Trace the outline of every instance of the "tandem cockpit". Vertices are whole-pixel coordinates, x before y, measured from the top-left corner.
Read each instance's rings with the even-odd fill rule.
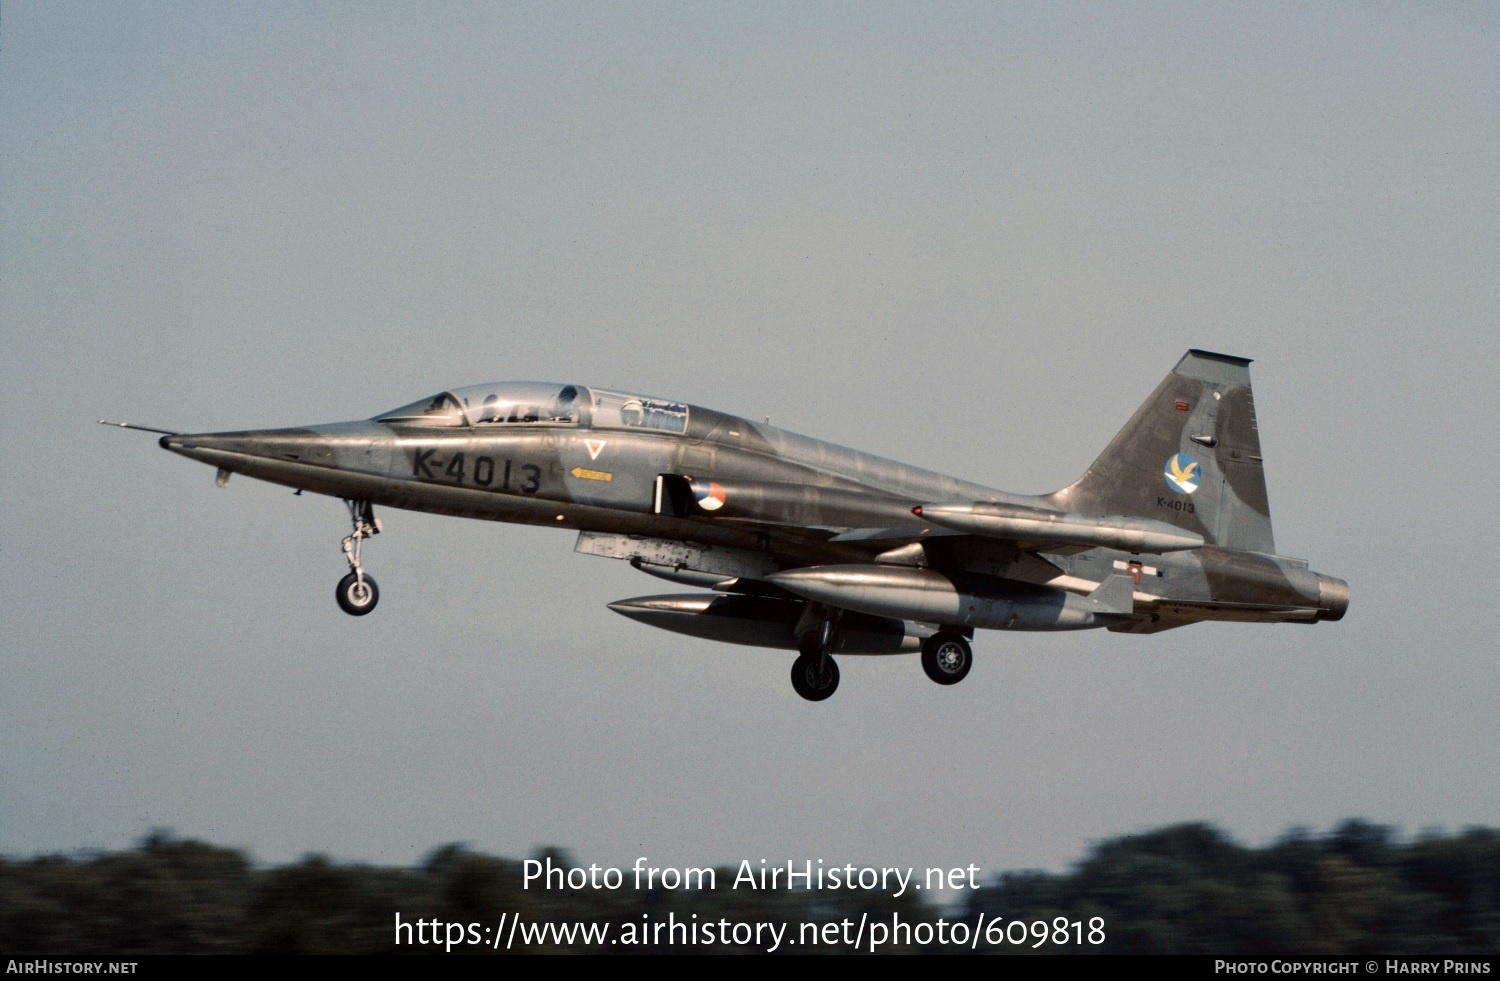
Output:
[[[686,433],[690,407],[682,403],[626,393],[609,392],[576,385],[534,382],[506,382],[475,385],[449,390],[373,417],[378,423],[419,428],[483,428],[493,426],[575,426],[659,431],[678,435]]]

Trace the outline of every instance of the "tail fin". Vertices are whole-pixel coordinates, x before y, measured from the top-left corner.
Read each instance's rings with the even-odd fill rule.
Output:
[[[1152,393],[1079,480],[1048,498],[1060,510],[1099,514],[1118,514],[1154,518],[1202,534],[1207,542],[1225,547],[1274,554],[1274,543],[1249,371],[1250,360],[1191,349]]]

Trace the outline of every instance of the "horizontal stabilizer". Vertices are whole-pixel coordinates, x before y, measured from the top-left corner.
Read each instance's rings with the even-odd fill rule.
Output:
[[[1134,583],[1131,577],[1123,575],[1112,575],[1104,580],[1087,598],[1095,603],[1101,613],[1128,615],[1133,614],[1134,604]]]

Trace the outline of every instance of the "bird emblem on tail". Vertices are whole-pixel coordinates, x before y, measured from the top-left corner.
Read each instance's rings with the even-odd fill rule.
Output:
[[[1168,459],[1164,471],[1164,475],[1169,486],[1178,493],[1191,494],[1198,488],[1201,475],[1201,463],[1188,453],[1179,453]]]

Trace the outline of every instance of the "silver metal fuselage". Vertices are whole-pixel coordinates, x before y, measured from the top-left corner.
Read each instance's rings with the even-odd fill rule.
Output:
[[[642,624],[715,641],[798,651],[790,679],[801,697],[821,702],[839,686],[835,654],[921,653],[922,670],[938,685],[954,685],[970,673],[974,630],[1157,632],[1207,620],[1311,623],[1342,618],[1349,604],[1349,585],[1276,553],[1248,359],[1190,349],[1079,479],[1048,496],[1012,494],[685,403],[572,385],[532,382],[492,383],[445,391],[369,420],[292,429],[163,436],[162,447],[216,467],[221,486],[235,473],[346,500],[353,529],[342,544],[350,569],[334,591],[340,608],[355,617],[375,610],[380,588],[363,567],[361,543],[381,530],[374,506],[570,529],[580,553],[625,560],[644,573],[700,591],[619,600],[609,608]]]
[[[655,512],[655,483],[659,474],[798,486],[803,499],[784,503],[774,544],[791,564],[866,558],[868,551],[826,541],[838,531],[856,527],[924,527],[909,509],[921,501],[971,499],[1035,503],[1035,499],[1012,495],[771,427],[693,407],[688,432],[676,434],[541,423],[501,430],[472,427],[427,429],[368,420],[287,429],[163,436],[160,446],[220,469],[306,491],[397,508],[479,519],[676,540],[764,551],[770,543],[760,520],[685,518]],[[804,534],[801,529],[827,529],[827,533]]]
[[[418,421],[360,421],[299,428],[162,437],[161,446],[226,471],[322,494],[397,508],[488,520],[549,526],[645,542],[635,553],[584,550],[642,560],[651,572],[650,542],[679,543],[761,560],[761,572],[803,598],[876,615],[949,626],[1052,630],[1107,626],[1130,630],[1131,616],[1099,614],[1081,601],[1112,574],[1133,576],[1136,623],[1159,612],[1186,618],[1309,622],[1342,616],[1348,586],[1308,571],[1300,561],[1208,545],[1150,556],[1074,543],[1053,552],[1030,553],[1010,542],[960,534],[914,515],[912,508],[935,502],[973,502],[1045,512],[1052,508],[1048,498],[1007,493],[711,410],[688,406],[682,432],[541,421],[505,426],[424,426]],[[663,474],[728,489],[718,512],[671,513],[660,501]],[[1057,607],[1055,617],[995,613],[1006,602]],[[817,567],[865,565],[863,580],[849,584]],[[702,585],[736,574],[731,566],[700,571]],[[683,577],[696,572],[692,558],[671,565]],[[968,599],[977,594],[991,605],[987,614]]]

